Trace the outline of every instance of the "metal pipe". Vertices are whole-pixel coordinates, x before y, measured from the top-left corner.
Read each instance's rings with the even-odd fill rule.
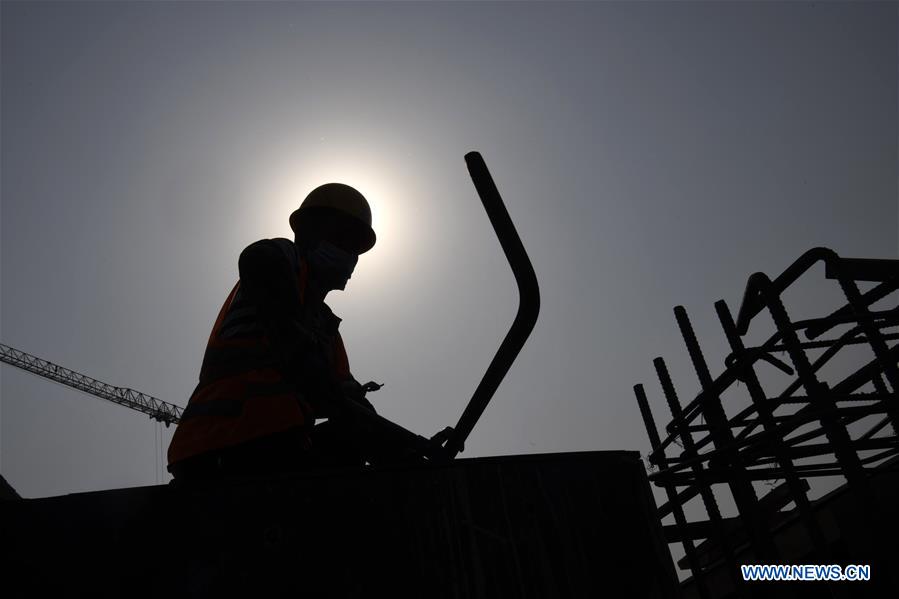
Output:
[[[537,321],[540,304],[539,287],[534,269],[494,182],[481,155],[476,152],[469,152],[465,158],[472,180],[512,270],[519,290],[519,306],[515,319],[445,445],[446,457],[451,460],[462,450],[465,441],[489,403],[495,392],[525,343]]]

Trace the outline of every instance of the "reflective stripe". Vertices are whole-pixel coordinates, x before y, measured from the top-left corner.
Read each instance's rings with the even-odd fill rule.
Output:
[[[262,328],[259,324],[257,318],[257,311],[255,306],[249,304],[243,297],[239,289],[223,320],[221,326],[219,333],[219,337],[223,339],[232,338],[242,334],[254,333],[258,335],[262,335]]]
[[[286,382],[278,381],[270,382],[264,380],[245,383],[243,396],[234,398],[218,398],[201,402],[194,401],[189,403],[182,413],[181,422],[202,416],[237,417],[241,415],[246,401],[253,401],[253,398],[268,396],[293,395],[295,390],[293,385]],[[306,401],[297,396],[298,402],[305,415],[311,415],[311,408]],[[202,392],[202,387],[197,389]]]
[[[251,346],[223,347],[208,347],[206,352],[201,370],[201,383],[206,384],[228,377],[259,369],[276,367],[277,361],[268,347],[255,344]],[[256,338],[248,341],[257,341]]]
[[[225,318],[226,324],[228,320],[247,317],[256,317],[256,306],[248,305],[241,306],[242,302],[235,301]]]
[[[249,321],[245,323],[235,323],[224,325],[221,335],[221,339],[230,339],[251,337],[255,337],[259,335],[263,332],[262,328],[255,322]]]
[[[260,396],[280,395],[287,394],[293,394],[297,391],[295,385],[285,381],[250,381],[245,384],[245,392],[249,398]]]
[[[200,403],[195,402],[188,405],[184,410],[181,417],[181,423],[200,416],[206,417],[210,416],[233,417],[237,417],[243,412],[244,400],[240,399],[216,399]]]

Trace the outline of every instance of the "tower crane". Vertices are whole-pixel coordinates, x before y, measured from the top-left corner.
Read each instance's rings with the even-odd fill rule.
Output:
[[[179,423],[183,408],[129,388],[117,387],[37,357],[4,344],[0,344],[0,361],[83,392],[146,414],[152,418],[167,425]]]

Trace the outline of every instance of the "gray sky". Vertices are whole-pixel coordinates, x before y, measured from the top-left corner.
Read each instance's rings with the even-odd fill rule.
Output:
[[[291,235],[286,218],[311,188],[333,179],[358,186],[373,203],[379,244],[362,258],[346,291],[327,298],[338,315],[355,377],[387,383],[372,399],[382,414],[423,435],[455,423],[516,312],[516,287],[463,164],[465,151],[482,151],[530,254],[542,288],[542,312],[534,333],[470,438],[464,456],[614,449],[648,451],[648,440],[630,387],[645,382],[660,423],[669,419],[650,361],[663,354],[685,399],[698,387],[670,309],[685,304],[716,375],[726,354],[712,304],[723,297],[736,311],[749,273],[760,270],[776,275],[806,249],[822,244],[851,257],[897,257],[897,3],[823,3],[26,3],[2,2],[0,341],[95,377],[184,405],[195,384],[209,328],[236,278],[238,252],[256,239]],[[144,416],[2,366],[0,471],[21,494],[31,497],[157,483],[157,426]],[[831,300],[817,278],[794,301],[813,316]],[[163,428],[162,454],[172,434]]]

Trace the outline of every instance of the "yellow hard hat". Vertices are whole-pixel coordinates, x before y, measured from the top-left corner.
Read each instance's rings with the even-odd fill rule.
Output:
[[[370,207],[364,196],[351,186],[339,183],[327,183],[316,188],[309,193],[298,209],[290,215],[290,228],[300,237],[312,234],[317,234],[335,241],[339,241],[349,249],[359,254],[366,252],[375,245],[376,236],[372,226],[372,216]]]

